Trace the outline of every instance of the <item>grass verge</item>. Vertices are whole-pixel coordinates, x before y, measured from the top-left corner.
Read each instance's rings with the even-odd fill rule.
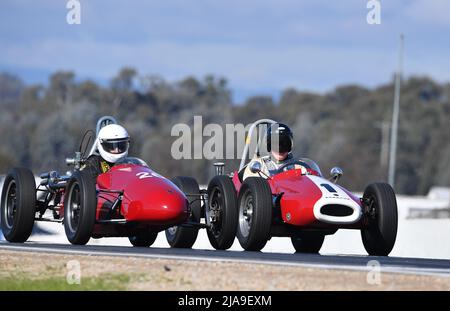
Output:
[[[95,291],[103,291],[126,290],[132,279],[131,276],[123,274],[103,274],[96,277],[90,277],[82,278],[80,284],[69,284],[65,277],[56,276],[40,278],[30,278],[23,275],[4,277],[0,278],[0,291]]]

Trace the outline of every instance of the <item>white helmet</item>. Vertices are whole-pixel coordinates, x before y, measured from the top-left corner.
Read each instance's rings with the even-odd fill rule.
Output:
[[[97,140],[97,147],[100,154],[104,160],[111,163],[115,163],[128,155],[129,143],[129,137],[128,133],[125,128],[119,125],[115,124],[110,124],[103,127],[99,132]]]

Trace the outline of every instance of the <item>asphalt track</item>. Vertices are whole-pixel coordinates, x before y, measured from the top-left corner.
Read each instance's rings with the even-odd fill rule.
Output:
[[[450,277],[450,260],[414,258],[341,255],[292,254],[236,251],[203,250],[193,249],[146,248],[119,246],[91,245],[79,246],[64,244],[54,244],[30,242],[22,244],[10,243],[2,241],[0,245],[0,250],[5,250],[29,252],[99,256],[131,257],[146,258],[150,259],[155,258],[179,260],[192,260],[249,263],[257,264],[280,265],[296,266],[325,269],[338,269],[364,271],[372,271],[377,268],[382,272],[399,273],[423,275],[434,275]]]

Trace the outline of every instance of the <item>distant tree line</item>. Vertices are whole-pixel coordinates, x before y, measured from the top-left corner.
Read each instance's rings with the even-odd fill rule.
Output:
[[[26,85],[19,77],[6,73],[0,74],[0,134],[2,138],[0,146],[0,174],[5,174],[9,167],[17,165],[29,167],[36,173],[55,169],[65,171],[64,158],[72,155],[79,145],[82,136],[87,129],[94,129],[96,120],[103,115],[114,115],[128,130],[132,136],[131,153],[146,160],[155,170],[166,176],[185,175],[195,176],[201,183],[206,183],[214,172],[211,160],[174,160],[170,153],[172,143],[177,138],[170,135],[172,126],[178,122],[192,125],[195,115],[201,115],[204,123],[239,123],[248,124],[259,118],[274,118],[290,125],[295,135],[294,150],[295,156],[312,158],[319,164],[325,176],[332,166],[341,166],[345,172],[341,183],[353,190],[362,190],[368,182],[387,179],[387,153],[394,87],[392,83],[371,89],[355,85],[342,86],[324,94],[305,92],[291,88],[284,90],[278,102],[267,96],[252,96],[242,104],[233,103],[231,92],[224,77],[207,76],[202,79],[189,77],[177,82],[169,82],[158,76],[140,75],[134,68],[123,68],[106,88],[91,80],[78,80],[73,72],[57,72],[50,76],[48,85]],[[450,84],[439,84],[426,77],[412,77],[403,83],[400,115],[396,189],[399,193],[412,194],[425,194],[432,185],[450,186]],[[238,160],[227,161],[227,173],[238,166]]]

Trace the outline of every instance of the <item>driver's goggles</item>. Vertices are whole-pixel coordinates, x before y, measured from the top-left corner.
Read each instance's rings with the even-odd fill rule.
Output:
[[[129,140],[128,138],[126,139],[101,141],[101,144],[104,150],[109,153],[115,154],[119,154],[123,153],[127,151],[129,146]]]

